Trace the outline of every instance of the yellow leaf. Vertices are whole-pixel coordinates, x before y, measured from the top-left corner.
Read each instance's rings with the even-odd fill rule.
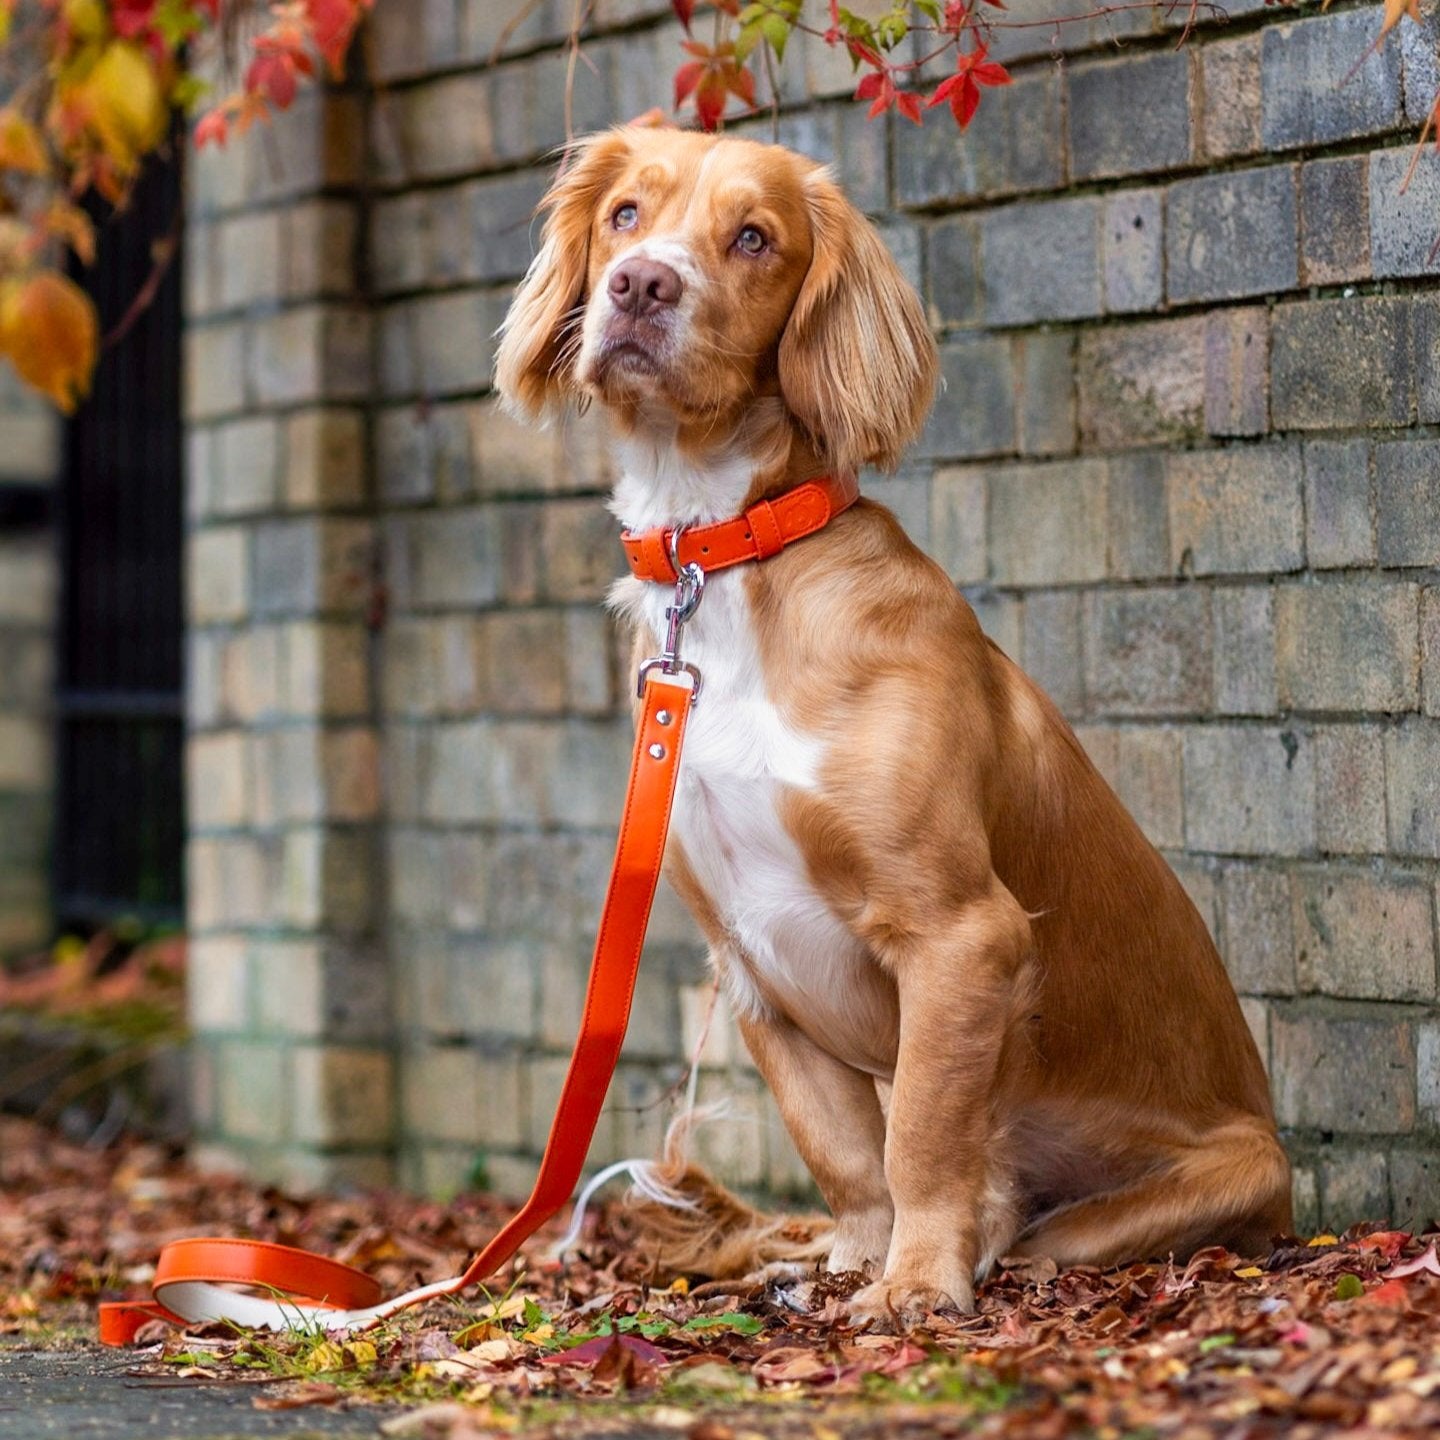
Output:
[[[27,279],[13,279],[0,290],[0,349],[25,381],[49,396],[63,412],[70,413],[89,391],[98,352],[99,322],[93,302],[73,281],[52,271],[40,271]]]
[[[107,157],[123,171],[129,171],[164,139],[169,123],[169,111],[161,81],[146,49],[134,42],[115,39],[106,45],[96,61],[78,78],[57,88],[57,124],[65,134],[83,133],[93,138]]]
[[[1335,1235],[1326,1233],[1315,1236],[1307,1242],[1308,1247],[1314,1247],[1329,1246],[1339,1244],[1338,1239]]]
[[[1243,1268],[1238,1269],[1233,1272],[1237,1278],[1258,1278],[1262,1276],[1264,1272],[1258,1267],[1254,1266],[1248,1266]]]
[[[1399,22],[1402,16],[1408,16],[1413,22],[1420,23],[1422,18],[1418,0],[1383,0],[1384,17],[1380,31],[1381,38],[1389,33]]]
[[[35,175],[47,173],[50,167],[48,154],[37,127],[17,110],[11,107],[0,110],[0,167]]]

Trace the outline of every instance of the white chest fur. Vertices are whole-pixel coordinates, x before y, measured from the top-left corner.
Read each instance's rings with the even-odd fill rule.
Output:
[[[791,727],[766,692],[761,660],[745,594],[743,571],[726,571],[709,576],[700,606],[684,632],[681,654],[703,672],[703,693],[690,717],[672,824],[672,836],[725,927],[729,944],[714,957],[733,1008],[756,1017],[778,1009],[839,1058],[878,1074],[889,1074],[893,1064],[887,998],[885,981],[865,950],[830,909],[810,877],[803,854],[781,821],[779,804],[786,789],[813,789],[818,781],[824,747]],[[628,580],[618,587],[613,601],[657,635],[664,635],[664,609],[672,594],[667,587]]]

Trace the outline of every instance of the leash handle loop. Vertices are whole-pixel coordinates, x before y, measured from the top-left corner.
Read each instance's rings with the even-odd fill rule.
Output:
[[[461,1274],[381,1302],[377,1283],[359,1270],[292,1247],[247,1240],[198,1238],[173,1242],[162,1249],[152,1287],[154,1301],[108,1302],[100,1306],[100,1340],[107,1345],[129,1344],[147,1321],[160,1318],[178,1324],[225,1320],[253,1328],[287,1329],[314,1326],[333,1332],[363,1329],[426,1299],[463,1290],[505,1265],[531,1235],[562,1208],[575,1189],[617,1063],[628,1024],[638,966],[663,860],[687,721],[699,680],[684,674],[649,673],[643,682],[643,701],[616,850],[596,940],[579,1032],[531,1196]]]

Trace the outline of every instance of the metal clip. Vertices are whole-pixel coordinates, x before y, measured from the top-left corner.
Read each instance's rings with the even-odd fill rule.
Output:
[[[678,543],[684,527],[678,525],[671,533],[669,545],[671,559],[677,578],[673,603],[666,607],[667,632],[661,655],[642,660],[637,673],[637,696],[643,697],[646,678],[651,671],[657,669],[670,677],[684,672],[692,677],[691,705],[698,702],[702,682],[701,671],[694,665],[680,659],[680,643],[684,625],[692,618],[702,599],[705,582],[705,573],[698,563],[692,562],[682,567],[678,560]]]

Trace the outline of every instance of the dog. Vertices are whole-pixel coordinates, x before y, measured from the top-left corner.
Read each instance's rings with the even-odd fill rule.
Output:
[[[976,1285],[1002,1254],[1104,1266],[1221,1244],[1254,1255],[1291,1226],[1289,1164],[1278,1140],[1264,1069],[1217,951],[1188,895],[1089,760],[1057,709],[982,632],[969,605],[883,506],[863,498],[773,557],[706,576],[702,603],[685,629],[685,658],[703,673],[679,780],[666,871],[700,926],[742,1035],[835,1219],[828,1268],[867,1276],[848,1304],[855,1323],[915,1325],[934,1310],[973,1311]],[[544,201],[543,241],[500,330],[495,385],[511,411],[533,420],[594,401],[609,420],[619,469],[612,506],[629,535],[724,520],[815,477],[854,477],[864,465],[892,470],[924,422],[937,389],[938,355],[919,300],[881,240],[821,166],[778,146],[677,130],[620,127],[577,143]],[[611,599],[637,630],[637,656],[656,653],[673,587],[628,576]]]

